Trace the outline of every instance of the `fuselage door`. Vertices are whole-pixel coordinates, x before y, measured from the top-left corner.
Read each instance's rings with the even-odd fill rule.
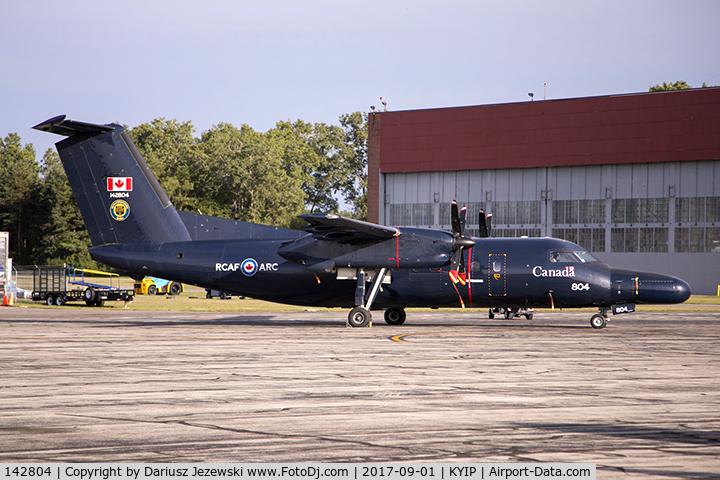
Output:
[[[489,296],[507,296],[507,280],[506,276],[507,262],[507,254],[488,254],[488,276],[487,280],[488,284],[488,292]]]

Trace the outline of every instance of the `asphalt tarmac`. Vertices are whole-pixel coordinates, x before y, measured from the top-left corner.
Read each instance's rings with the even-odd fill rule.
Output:
[[[720,471],[720,316],[717,312],[628,314],[614,317],[603,331],[589,327],[590,312],[539,311],[533,320],[486,319],[486,312],[410,311],[405,326],[387,326],[378,312],[373,328],[345,328],[346,311],[245,314],[122,311],[64,307],[51,309],[1,307],[0,318],[0,462],[596,462],[598,478],[717,478]]]

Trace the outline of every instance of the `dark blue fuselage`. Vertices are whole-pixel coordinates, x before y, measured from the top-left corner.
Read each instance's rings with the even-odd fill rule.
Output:
[[[616,270],[599,261],[585,261],[574,252],[583,252],[582,247],[567,241],[549,238],[475,238],[476,245],[465,253],[467,269],[465,284],[451,282],[447,268],[402,268],[391,270],[391,283],[383,285],[374,304],[376,308],[399,307],[558,307],[602,307],[626,303],[681,303],[690,296],[690,288],[683,280],[665,275]],[[140,275],[150,275],[255,298],[289,304],[334,307],[353,307],[356,281],[338,279],[336,272],[312,272],[305,266],[283,258],[277,253],[282,244],[295,239],[276,240],[218,240],[164,243],[160,245],[146,244],[118,244],[91,248],[93,258],[108,265]],[[559,261],[553,258],[557,251],[561,253]]]

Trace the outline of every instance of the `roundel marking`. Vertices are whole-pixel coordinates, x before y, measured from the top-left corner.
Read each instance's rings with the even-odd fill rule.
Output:
[[[258,269],[258,265],[256,261],[252,258],[247,258],[242,262],[241,267],[242,273],[246,276],[252,276],[256,273]]]
[[[122,200],[115,200],[111,205],[109,210],[111,215],[114,220],[119,221],[123,221],[128,218],[130,211],[130,206],[126,201]]]

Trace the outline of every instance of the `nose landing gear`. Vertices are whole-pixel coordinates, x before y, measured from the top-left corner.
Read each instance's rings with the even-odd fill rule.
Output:
[[[603,308],[599,309],[599,313],[592,316],[590,322],[592,328],[597,329],[601,329],[605,327],[609,321],[607,313],[610,308],[601,309]]]

